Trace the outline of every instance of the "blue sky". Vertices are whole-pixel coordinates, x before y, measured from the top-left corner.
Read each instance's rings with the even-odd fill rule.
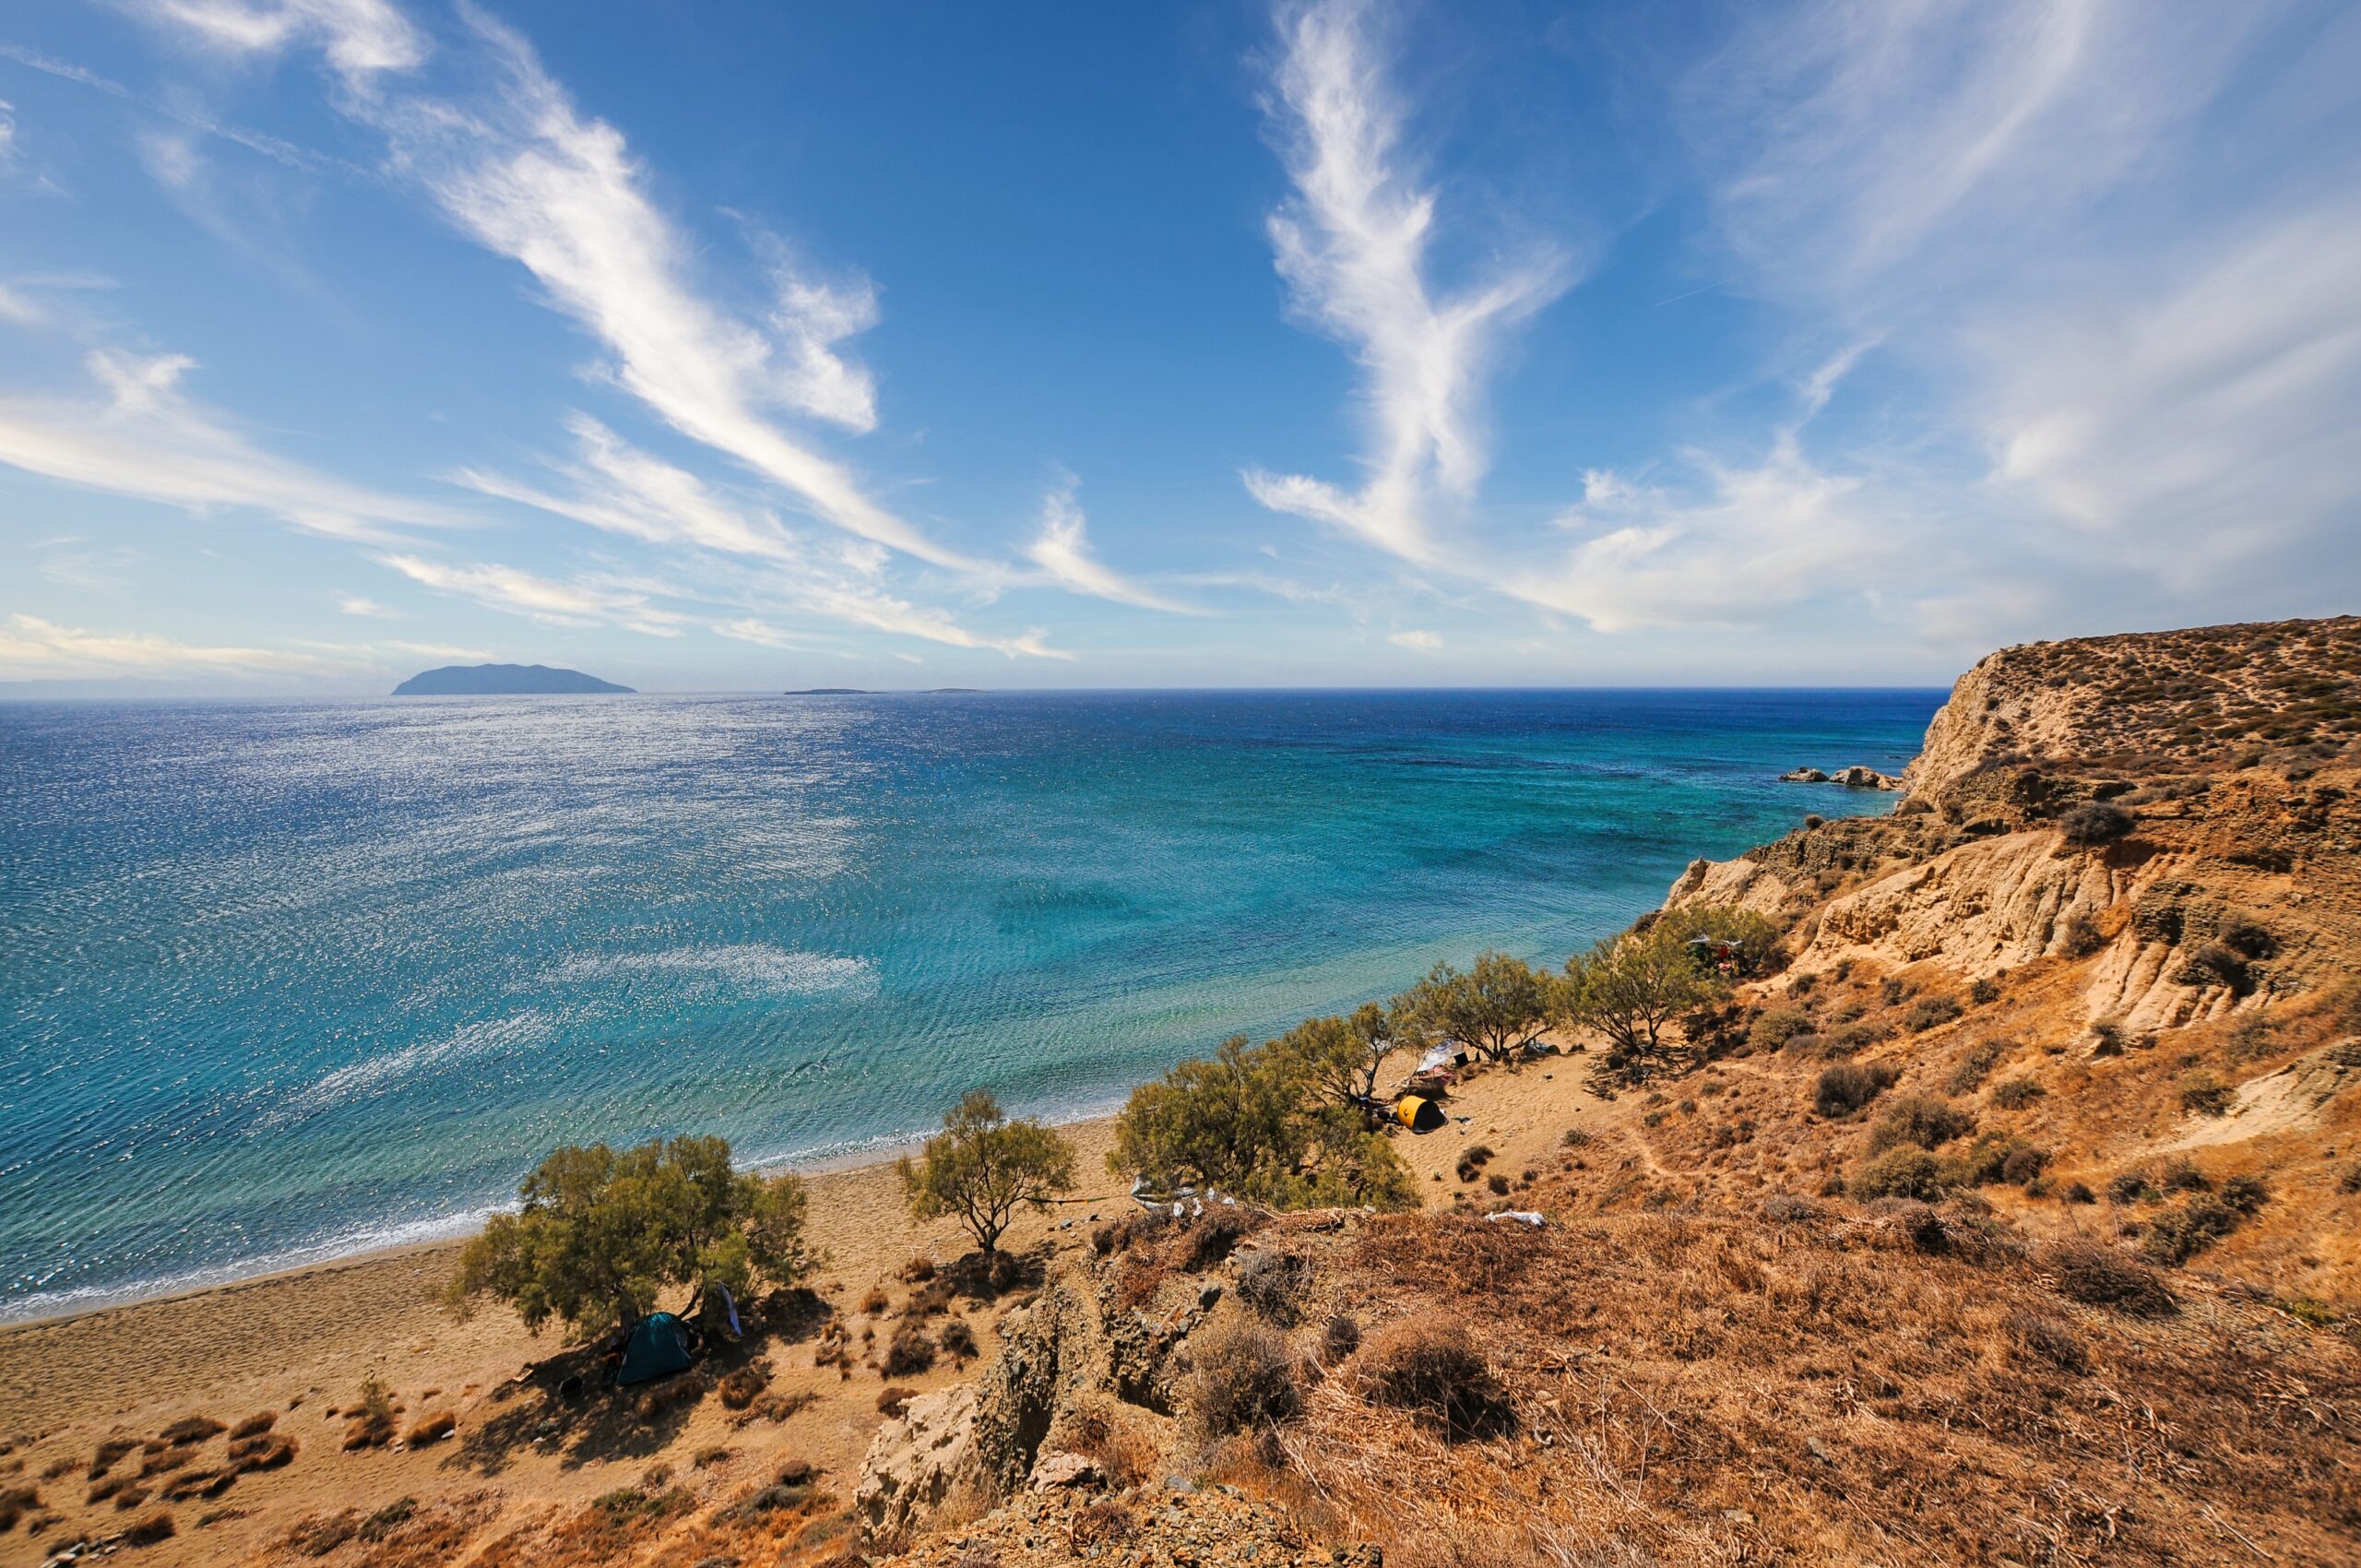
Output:
[[[2361,606],[2361,9],[2336,4],[2055,3],[1061,5],[443,4],[438,0],[17,0],[0,23],[0,690],[374,692],[422,666],[494,659],[568,664],[643,687],[1937,683],[2002,642]]]

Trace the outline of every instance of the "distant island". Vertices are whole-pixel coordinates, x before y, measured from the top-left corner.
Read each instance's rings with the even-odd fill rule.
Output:
[[[395,688],[393,695],[462,695],[630,694],[635,690],[572,670],[536,665],[488,664],[474,666],[448,666],[421,672]]]

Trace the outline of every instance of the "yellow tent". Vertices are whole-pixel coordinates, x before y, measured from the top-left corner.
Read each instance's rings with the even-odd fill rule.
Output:
[[[1394,1118],[1405,1127],[1414,1132],[1427,1132],[1442,1128],[1446,1120],[1440,1107],[1432,1100],[1415,1095],[1403,1097],[1394,1107]]]

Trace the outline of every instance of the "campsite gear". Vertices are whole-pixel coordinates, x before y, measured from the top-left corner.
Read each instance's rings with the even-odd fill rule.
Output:
[[[730,1336],[733,1341],[742,1338],[743,1332],[733,1297],[726,1286],[716,1286],[715,1290],[722,1309]]]
[[[1546,1217],[1537,1211],[1518,1211],[1510,1210],[1494,1212],[1484,1217],[1489,1221],[1512,1221],[1537,1229],[1545,1226],[1547,1222]]]
[[[1433,1100],[1418,1096],[1404,1096],[1395,1105],[1394,1117],[1404,1126],[1417,1134],[1441,1129],[1445,1123],[1444,1114]]]
[[[631,1330],[615,1379],[617,1385],[629,1385],[687,1370],[693,1361],[693,1345],[687,1326],[673,1313],[658,1312],[643,1318]]]

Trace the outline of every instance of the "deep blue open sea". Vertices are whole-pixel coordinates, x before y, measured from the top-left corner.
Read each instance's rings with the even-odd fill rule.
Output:
[[[1593,691],[539,698],[266,705],[0,704],[0,1318],[42,1314],[463,1229],[555,1143],[719,1132],[752,1162],[818,1160],[906,1140],[979,1084],[1016,1111],[1067,1118],[1111,1107],[1131,1085],[1234,1032],[1263,1032],[1398,989],[1434,963],[1494,946],[1550,963],[1652,907],[1691,856],[1725,856],[1821,814],[1882,810],[1892,798],[1774,781],[1796,764],[1895,766],[1914,753],[1940,692]]]

